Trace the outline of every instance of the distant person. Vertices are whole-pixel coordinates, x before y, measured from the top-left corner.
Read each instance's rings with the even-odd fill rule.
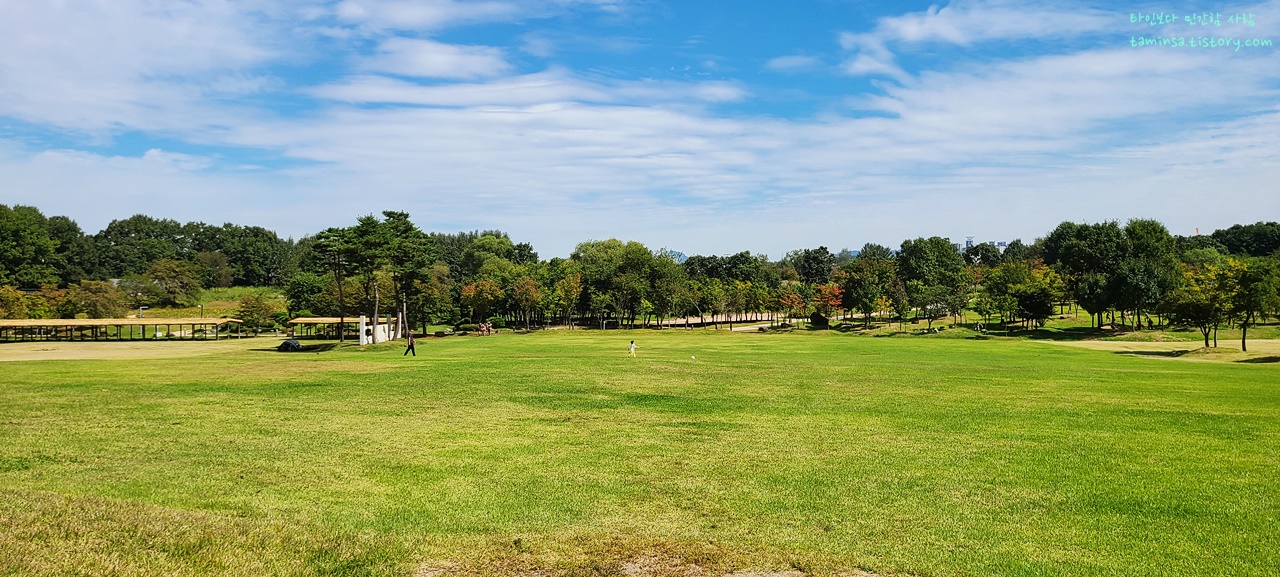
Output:
[[[636,350],[637,346],[634,340],[631,340],[629,348],[629,358],[636,358]]]
[[[416,342],[413,335],[412,331],[407,332],[407,333],[407,347],[403,356],[409,355],[411,352],[415,358],[416,356],[416,351],[415,346]]]

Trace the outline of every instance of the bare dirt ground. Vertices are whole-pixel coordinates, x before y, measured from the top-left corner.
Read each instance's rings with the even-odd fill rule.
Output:
[[[59,360],[161,359],[213,355],[236,351],[275,348],[285,337],[264,336],[254,338],[226,339],[199,341],[44,341],[0,343],[0,362],[7,361]]]
[[[1041,341],[1047,344],[1111,351],[1120,354],[1156,358],[1214,362],[1271,363],[1280,362],[1280,340],[1248,340],[1248,352],[1241,352],[1240,342],[1235,340],[1227,341],[1220,340],[1217,348],[1204,348],[1202,341],[1162,342],[1138,342],[1095,340],[1083,341]]]

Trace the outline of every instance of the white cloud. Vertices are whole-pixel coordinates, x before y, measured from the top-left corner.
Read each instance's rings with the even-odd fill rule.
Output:
[[[781,72],[800,71],[813,69],[819,67],[820,61],[813,56],[801,55],[776,56],[765,63],[764,68],[771,71]]]
[[[209,157],[164,151],[157,148],[153,148],[146,151],[142,157],[143,161],[150,162],[165,168],[187,171],[194,171],[206,169],[214,165],[214,159]]]
[[[215,121],[226,110],[202,100],[211,91],[244,90],[251,84],[265,82],[244,71],[278,56],[281,46],[272,24],[266,21],[282,8],[269,1],[237,3],[203,1],[157,4],[140,0],[85,1],[81,2],[28,2],[6,3],[0,28],[0,115],[86,132],[103,132],[122,126],[148,129],[196,125]]]
[[[529,106],[569,102],[612,103],[629,103],[640,106],[675,103],[718,103],[738,101],[746,97],[747,91],[737,83],[718,81],[690,82],[656,81],[618,81],[606,84],[582,79],[563,69],[556,68],[540,73],[499,78],[481,82],[426,86],[380,76],[369,75],[347,78],[343,82],[319,87],[310,91],[317,97],[344,102],[369,104],[386,103],[457,107],[494,107]]]
[[[619,13],[624,11],[633,3],[628,0],[551,0],[554,4],[566,7],[570,7],[586,5],[608,13]]]
[[[1032,3],[1006,0],[973,0],[952,2],[941,8],[935,5],[924,11],[883,18],[878,22],[875,35],[886,40],[908,42],[925,42],[934,41],[962,45],[997,39],[1038,38],[1056,38],[1069,37],[1091,32],[1112,31],[1123,28],[1127,20],[1122,21],[1119,13],[1093,9],[1079,3],[1048,2]]]
[[[513,17],[520,11],[516,3],[487,1],[471,2],[451,0],[344,0],[335,6],[334,13],[342,21],[376,27],[403,30],[431,30],[463,22],[505,20]]]
[[[394,37],[381,42],[376,55],[365,59],[362,65],[366,70],[408,76],[432,78],[470,79],[496,76],[508,72],[512,66],[506,61],[502,50],[486,46],[463,46],[443,43],[430,40]]]
[[[274,123],[234,135],[234,141],[247,146],[277,148],[308,164],[252,176],[185,170],[154,162],[159,152],[132,159],[63,151],[0,156],[0,179],[7,183],[7,201],[38,205],[49,213],[67,213],[91,231],[136,212],[187,220],[224,220],[263,225],[296,236],[390,208],[408,210],[423,226],[437,230],[498,226],[533,244],[546,256],[563,255],[583,239],[616,236],[702,253],[747,249],[775,255],[795,247],[879,242],[892,245],[909,236],[982,234],[993,229],[1030,239],[1063,219],[1160,218],[1177,231],[1197,226],[1207,230],[1280,212],[1280,197],[1263,193],[1280,175],[1280,112],[1276,111],[1128,145],[1089,146],[1089,137],[1056,127],[1059,146],[1009,144],[991,132],[967,136],[959,126],[933,131],[919,119],[859,119],[812,124],[726,120],[645,107],[566,103],[506,109],[336,109],[317,119]],[[940,119],[974,110],[925,108],[920,112]],[[219,198],[216,213],[191,199]],[[913,106],[926,106],[921,96],[903,97]],[[767,235],[750,223],[769,223]]]
[[[525,106],[551,102],[574,101],[608,101],[610,96],[597,88],[575,78],[560,69],[541,73],[496,79],[488,82],[426,86],[379,76],[364,76],[348,78],[341,83],[318,87],[312,92],[321,98],[354,103],[390,103],[460,107],[491,106]]]
[[[557,41],[552,39],[549,35],[541,33],[529,33],[521,36],[521,50],[526,53],[537,57],[544,58],[552,56],[557,52],[559,45]]]
[[[1078,4],[1050,3],[1029,4],[1010,0],[974,0],[952,2],[943,7],[935,5],[924,11],[881,18],[872,31],[863,33],[842,33],[838,39],[843,49],[854,52],[843,67],[847,73],[857,75],[886,75],[903,82],[908,75],[898,66],[891,45],[937,42],[965,46],[980,42],[997,40],[1065,38],[1093,32],[1121,29],[1123,25],[1118,14],[1089,8]]]
[[[1192,213],[1163,199],[1190,199],[1213,180],[1214,166],[1232,166],[1232,192],[1243,204],[1216,207],[1215,220],[1198,226],[1223,226],[1280,203],[1246,200],[1253,188],[1277,176],[1276,135],[1265,136],[1280,116],[1256,104],[1275,101],[1273,68],[1260,65],[1272,56],[1260,54],[1219,67],[1222,55],[1207,52],[1160,59],[1127,48],[1025,58],[946,72],[929,72],[859,103],[861,108],[891,113],[889,117],[825,117],[807,121],[751,118],[725,119],[695,105],[700,91],[740,98],[744,89],[710,84],[645,81],[589,82],[565,70],[459,85],[425,87],[374,76],[322,88],[323,96],[358,103],[408,103],[449,108],[336,109],[316,122],[279,124],[234,136],[236,145],[280,147],[294,157],[322,163],[297,172],[329,186],[379,190],[398,207],[409,198],[434,214],[484,214],[475,226],[503,226],[559,254],[593,233],[576,224],[571,231],[549,230],[534,223],[605,219],[604,232],[699,251],[745,248],[770,252],[812,244],[834,244],[830,230],[845,230],[852,215],[880,215],[886,218],[860,220],[852,244],[865,240],[893,243],[913,234],[971,234],[978,214],[1008,214],[997,226],[1027,237],[1042,233],[1064,218],[1093,219],[1156,216],[1181,227]],[[758,239],[738,228],[711,224],[729,214],[737,222],[768,221],[775,212],[796,215],[805,224],[771,226],[770,239]],[[1253,115],[1206,130],[1198,123],[1179,124],[1160,120],[1211,109]],[[1188,180],[1153,186],[1148,174],[1174,173],[1162,146],[1167,141],[1185,147],[1175,172]],[[1186,76],[1208,70],[1203,83],[1232,86],[1232,90],[1186,90]],[[627,223],[608,220],[619,206],[626,206]],[[906,211],[920,218],[907,221],[887,217]]]
[[[747,92],[738,84],[730,82],[702,82],[694,86],[694,94],[701,99],[710,102],[733,102],[742,100],[747,96]]]
[[[882,75],[891,77],[901,82],[906,82],[910,76],[897,65],[895,55],[887,48],[882,40],[873,36],[845,34],[841,36],[841,45],[847,50],[854,49],[857,53],[843,66],[846,72],[853,75]]]

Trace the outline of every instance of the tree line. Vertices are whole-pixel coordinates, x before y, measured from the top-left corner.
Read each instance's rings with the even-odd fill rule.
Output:
[[[405,212],[388,211],[293,241],[261,227],[178,222],[141,215],[115,221],[94,235],[85,234],[71,218],[43,216],[34,206],[0,207],[0,313],[6,317],[114,317],[133,307],[194,304],[205,287],[275,286],[285,295],[290,315],[335,316],[393,314],[418,326],[491,321],[529,327],[550,325],[643,326],[675,318],[733,322],[735,318],[828,318],[842,312],[868,328],[878,319],[956,322],[972,311],[985,323],[1031,328],[1069,307],[1085,310],[1095,325],[1140,330],[1172,323],[1199,328],[1207,344],[1220,325],[1248,328],[1280,310],[1278,270],[1280,224],[1269,222],[1233,226],[1202,236],[1173,236],[1160,222],[1142,219],[1091,224],[1065,222],[1030,244],[1015,240],[1002,250],[982,243],[959,250],[946,238],[905,239],[896,250],[870,243],[858,250],[798,249],[777,260],[745,251],[730,255],[686,255],[613,239],[580,243],[568,258],[540,259],[530,244],[516,242],[499,230],[450,234],[422,231]]]

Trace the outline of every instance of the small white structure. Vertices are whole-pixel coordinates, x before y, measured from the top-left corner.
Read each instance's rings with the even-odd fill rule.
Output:
[[[390,316],[379,318],[370,324],[366,316],[360,315],[358,324],[359,330],[359,344],[363,346],[392,340],[391,333],[391,328],[392,320]]]

